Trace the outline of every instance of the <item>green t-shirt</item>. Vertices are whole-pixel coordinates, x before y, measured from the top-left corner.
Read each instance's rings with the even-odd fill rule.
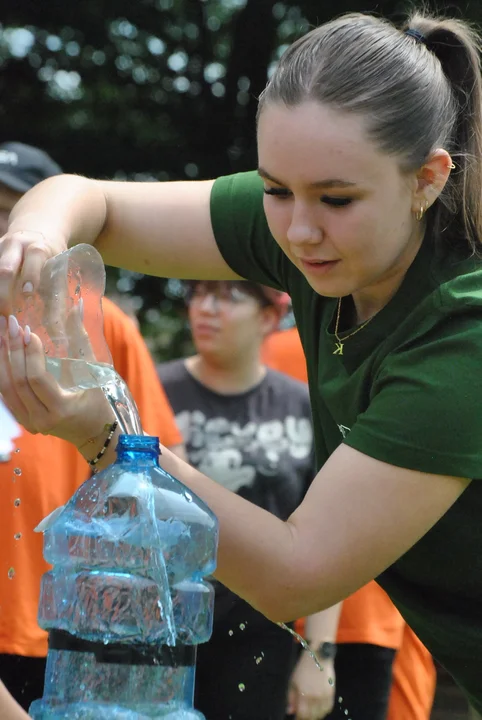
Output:
[[[473,258],[441,257],[429,241],[425,241],[397,293],[363,330],[346,341],[343,356],[333,354],[335,347],[334,329],[337,300],[319,296],[280,249],[269,232],[263,209],[262,182],[254,172],[217,179],[212,192],[211,215],[215,236],[222,255],[230,267],[242,277],[285,290],[291,295],[294,312],[307,359],[318,467],[322,466],[341,442],[381,461],[418,471],[478,479],[482,479],[482,263]],[[421,639],[465,690],[474,706],[482,712],[482,485],[475,480],[437,524],[401,558],[377,579]]]

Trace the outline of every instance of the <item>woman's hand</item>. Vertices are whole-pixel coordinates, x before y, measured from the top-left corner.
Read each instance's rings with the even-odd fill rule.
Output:
[[[42,433],[56,436],[72,443],[79,448],[92,439],[102,435],[105,425],[113,421],[113,413],[101,389],[75,390],[64,390],[46,368],[44,349],[38,336],[30,332],[28,326],[22,331],[14,315],[7,319],[0,315],[0,392],[5,403],[22,426],[33,434]]]
[[[298,720],[322,720],[330,713],[333,708],[335,698],[334,673],[333,660],[322,660],[323,672],[319,670],[311,656],[306,651],[302,651],[298,662],[290,678],[289,687],[287,715],[292,715]]]
[[[67,249],[67,240],[65,236],[57,231],[53,231],[46,237],[41,231],[24,229],[16,229],[14,220],[7,233],[0,240],[0,312],[6,316],[13,311],[13,299],[21,293],[27,296],[33,293],[39,285],[41,271],[46,261]],[[24,221],[25,227],[29,224],[36,226],[32,217],[29,222]]]

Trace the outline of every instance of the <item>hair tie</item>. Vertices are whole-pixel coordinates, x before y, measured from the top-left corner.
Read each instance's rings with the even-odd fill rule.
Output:
[[[424,34],[419,31],[418,30],[410,28],[406,30],[404,34],[416,40],[416,42],[423,44],[426,44],[426,38]]]

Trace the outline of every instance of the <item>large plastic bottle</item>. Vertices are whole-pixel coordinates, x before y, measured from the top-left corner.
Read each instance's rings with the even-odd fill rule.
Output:
[[[39,612],[39,624],[50,632],[44,696],[32,704],[29,714],[37,720],[138,720],[152,718],[187,720],[203,718],[193,707],[196,645],[208,640],[212,631],[213,589],[204,579],[215,569],[218,529],[217,520],[205,504],[178,481],[158,466],[159,444],[157,437],[120,435],[116,462],[84,483],[44,530],[44,557],[54,568],[43,576]]]

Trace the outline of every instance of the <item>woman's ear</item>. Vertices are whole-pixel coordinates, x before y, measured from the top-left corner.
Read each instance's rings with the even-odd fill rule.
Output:
[[[445,149],[437,149],[431,155],[417,173],[412,205],[413,212],[417,213],[421,207],[430,207],[437,199],[443,190],[446,184],[451,172],[455,167],[449,154]]]

